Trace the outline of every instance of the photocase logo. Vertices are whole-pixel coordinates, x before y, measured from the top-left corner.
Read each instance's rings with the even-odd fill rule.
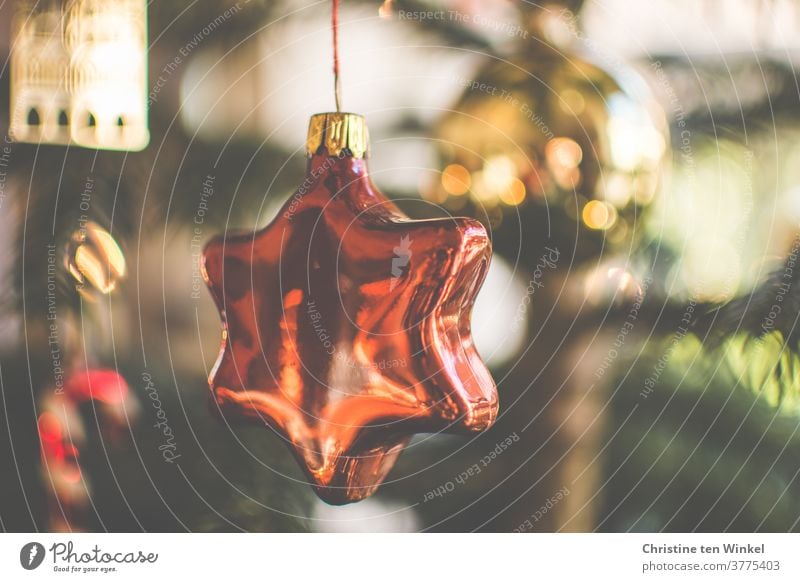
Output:
[[[33,570],[40,566],[45,557],[45,549],[43,545],[37,542],[30,542],[23,546],[20,552],[20,562],[23,568],[27,570]]]
[[[411,246],[412,243],[408,235],[401,238],[399,246],[394,247],[393,251],[395,256],[392,260],[390,286],[390,290],[394,289],[403,273],[404,269],[408,266],[409,261],[412,255]]]

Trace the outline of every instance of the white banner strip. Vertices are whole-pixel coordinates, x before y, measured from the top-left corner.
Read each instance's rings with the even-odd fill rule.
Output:
[[[642,580],[741,580],[800,581],[800,534],[426,534],[39,534],[4,534],[0,536],[0,580],[86,579],[123,581],[168,580],[168,576],[202,575],[202,580],[303,580],[318,579],[327,582],[434,580]]]

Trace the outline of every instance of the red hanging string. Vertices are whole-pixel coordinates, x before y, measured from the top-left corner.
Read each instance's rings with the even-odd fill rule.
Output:
[[[334,84],[336,111],[341,112],[341,91],[340,76],[339,53],[338,28],[339,24],[338,14],[339,8],[339,0],[333,0],[332,19],[333,43],[333,62]]]

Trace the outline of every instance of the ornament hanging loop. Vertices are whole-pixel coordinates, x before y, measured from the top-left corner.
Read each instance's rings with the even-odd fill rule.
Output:
[[[341,83],[340,76],[339,53],[339,42],[338,33],[339,21],[338,17],[339,9],[339,0],[333,0],[332,13],[333,52],[334,93],[335,99],[336,111],[341,113]]]

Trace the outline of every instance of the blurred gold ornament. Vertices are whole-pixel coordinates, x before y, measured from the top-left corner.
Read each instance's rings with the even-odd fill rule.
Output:
[[[452,186],[452,167],[472,177],[471,183],[466,186],[478,216],[502,202],[506,206],[537,205],[551,217],[565,216],[552,211],[561,206],[580,228],[603,235],[617,249],[634,230],[628,227],[640,213],[636,210],[650,203],[658,190],[668,155],[668,132],[664,113],[652,97],[643,81],[633,70],[596,52],[592,58],[608,64],[609,71],[566,46],[548,45],[545,18],[560,18],[570,34],[569,44],[575,44],[582,37],[567,9],[523,9],[523,16],[530,19],[532,36],[520,40],[516,53],[507,59],[492,59],[470,79],[459,79],[466,91],[442,121],[437,137],[446,145],[439,153],[446,172],[429,196],[433,199],[464,195]],[[576,241],[574,226],[568,237]],[[581,256],[591,255],[594,251],[587,249]]]
[[[66,268],[78,285],[78,290],[84,298],[91,299],[97,294],[107,295],[115,289],[117,284],[126,274],[126,262],[122,252],[113,236],[94,222],[88,222],[84,228],[80,229],[73,234],[66,256]]]
[[[11,74],[11,134],[15,140],[25,142],[70,145],[113,150],[141,150],[150,142],[147,121],[147,47],[146,4],[145,0],[58,0],[47,2],[21,0],[17,6],[12,27]]]

